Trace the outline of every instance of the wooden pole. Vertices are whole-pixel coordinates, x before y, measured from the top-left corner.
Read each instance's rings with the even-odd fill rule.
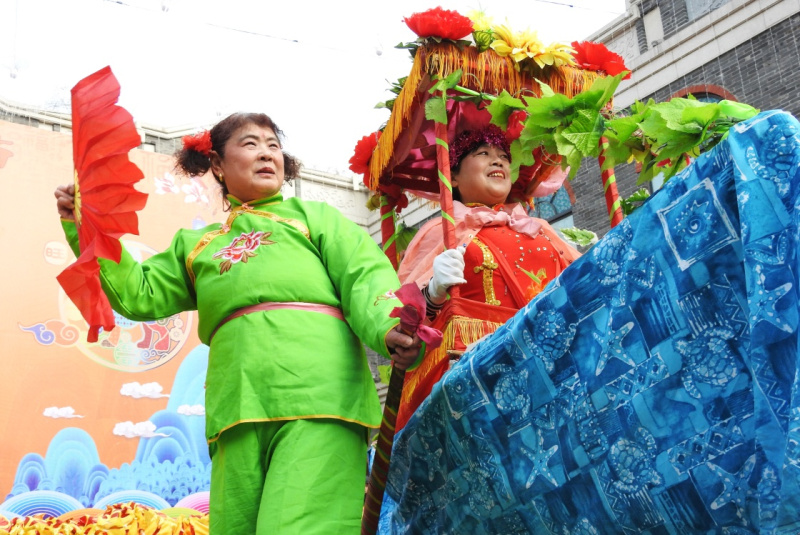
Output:
[[[370,473],[362,516],[361,535],[376,535],[384,495],[394,438],[397,413],[402,395],[405,371],[392,366],[388,390],[372,468]],[[443,223],[443,238],[446,249],[455,248],[455,224],[453,213],[452,187],[450,179],[449,145],[447,123],[437,123],[435,125],[437,166],[440,183],[440,201]],[[382,222],[382,234],[386,252],[387,237],[384,218]],[[456,296],[458,290],[455,286],[451,291],[451,296]],[[383,199],[381,205],[382,219],[384,212]],[[392,218],[392,227],[394,233],[394,223]],[[443,98],[439,93],[436,98]]]

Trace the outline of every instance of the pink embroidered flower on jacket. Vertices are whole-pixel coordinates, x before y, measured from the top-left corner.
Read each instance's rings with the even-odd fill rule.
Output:
[[[220,266],[220,275],[231,269],[232,265],[241,262],[246,263],[249,258],[256,256],[255,250],[262,245],[270,245],[276,243],[268,239],[272,232],[254,231],[247,233],[243,233],[232,241],[231,244],[221,249],[213,255],[214,260],[222,257],[223,261]]]

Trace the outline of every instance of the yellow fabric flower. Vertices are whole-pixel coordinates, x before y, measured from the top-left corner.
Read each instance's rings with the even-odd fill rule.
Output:
[[[473,31],[487,31],[492,29],[493,20],[492,17],[487,16],[485,12],[477,10],[472,10],[467,13],[467,17],[473,22]]]
[[[539,40],[537,31],[526,30],[522,32],[515,33],[506,25],[499,25],[492,28],[496,38],[491,44],[490,47],[501,56],[508,56],[515,60],[515,62],[519,63],[529,58],[532,58],[544,51],[544,44]]]
[[[554,43],[544,48],[540,53],[533,56],[533,59],[541,69],[547,66],[554,66],[559,67],[565,65],[575,66],[575,61],[573,57],[574,50],[571,46],[559,43]]]
[[[492,30],[496,38],[491,44],[490,46],[495,52],[501,56],[511,56],[512,52],[514,49],[514,34],[507,26],[503,25],[493,26]]]
[[[473,31],[472,35],[479,52],[483,52],[489,48],[494,39],[492,28],[492,18],[487,16],[484,12],[475,10],[473,10],[468,13],[468,17],[473,24]]]

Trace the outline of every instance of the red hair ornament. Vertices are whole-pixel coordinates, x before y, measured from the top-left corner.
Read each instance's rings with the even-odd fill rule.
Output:
[[[194,150],[208,156],[212,148],[212,144],[210,136],[210,131],[206,130],[205,131],[192,135],[182,137],[183,147],[188,150]]]

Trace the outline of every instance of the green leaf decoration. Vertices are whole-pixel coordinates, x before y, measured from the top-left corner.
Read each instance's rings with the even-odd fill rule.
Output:
[[[431,94],[438,92],[445,93],[449,90],[455,88],[460,82],[462,75],[462,70],[458,69],[450,74],[444,79],[438,79],[429,90]]]
[[[515,183],[519,175],[519,169],[521,165],[530,166],[535,165],[535,159],[533,155],[533,149],[535,148],[524,142],[520,139],[516,139],[511,143],[510,148],[511,163],[510,166],[510,177],[512,184]]]
[[[491,123],[496,125],[506,130],[510,114],[519,109],[525,109],[525,104],[521,99],[513,97],[504,89],[500,95],[496,98],[488,105],[487,110],[492,116]]]
[[[514,97],[505,90],[498,95],[492,95],[459,86],[463,73],[459,70],[442,79],[436,80],[429,91],[436,95],[425,102],[425,115],[427,119],[447,124],[446,102],[448,98],[460,101],[472,101],[490,111],[491,123],[507,130],[509,116],[516,110],[526,110],[527,116],[521,134],[510,146],[512,180],[516,180],[520,166],[535,165],[533,153],[538,147],[550,154],[560,155],[562,168],[569,168],[569,180],[576,176],[585,157],[603,156],[602,170],[608,170],[621,163],[636,161],[640,168],[637,184],[641,185],[661,174],[666,181],[688,165],[691,159],[708,150],[726,138],[733,125],[756,115],[760,111],[745,104],[724,100],[717,103],[700,102],[692,96],[674,99],[663,103],[635,101],[627,111],[627,115],[615,115],[608,105],[625,74],[598,77],[589,88],[571,98],[556,92],[547,84],[537,79],[541,93],[537,96],[531,91],[521,97]],[[630,213],[650,195],[644,188],[622,201],[624,214]],[[402,78],[392,89],[397,94],[403,88]],[[395,101],[389,100],[376,107],[391,107]],[[411,49],[424,41],[405,45]],[[601,149],[601,138],[608,140]]]
[[[548,152],[552,154],[557,154],[557,149],[554,137],[554,129],[541,126],[533,121],[527,120],[520,136],[520,141],[532,151],[537,147],[542,146]],[[513,162],[513,154],[512,159]]]
[[[575,112],[575,106],[570,98],[561,94],[554,94],[554,95],[541,98],[526,98],[528,117],[526,123],[533,123],[543,127],[553,128],[569,121]]]
[[[627,72],[624,72],[612,77],[600,77],[595,80],[589,91],[602,90],[603,93],[597,104],[597,107],[602,108],[611,100],[619,84]]]
[[[650,98],[646,104],[642,102],[637,100],[631,106],[632,115],[639,116],[644,116],[649,108],[653,106],[655,103],[654,99]]]
[[[656,166],[657,163],[655,154],[649,153],[641,160],[642,168],[637,179],[637,186],[651,181],[657,175],[663,171]]]
[[[434,122],[445,124],[447,123],[446,100],[443,98],[435,97],[427,100],[425,104],[425,115],[426,119],[436,121]]]
[[[684,98],[675,98],[668,102],[655,105],[651,107],[652,112],[658,114],[663,120],[667,129],[679,132],[694,133],[700,132],[704,129],[702,125],[693,120],[693,116],[692,112],[686,115],[687,119],[684,119],[684,112],[688,109],[699,108],[705,106],[705,104],[695,100]],[[696,112],[699,110],[692,110]]]
[[[625,216],[629,215],[645,201],[650,197],[650,193],[646,188],[641,188],[626,198],[621,198],[621,206],[623,213]]]
[[[700,125],[703,129],[707,129],[712,122],[719,118],[721,114],[721,110],[718,104],[714,103],[706,103],[704,106],[688,107],[684,109],[681,115],[681,120],[683,124],[695,123]]]
[[[541,91],[541,98],[554,96],[556,94],[549,85],[542,81],[538,79],[536,80],[540,87]]]
[[[565,236],[569,241],[582,247],[586,247],[595,243],[598,241],[598,237],[596,233],[592,231],[583,229],[579,229],[575,227],[568,228],[562,228],[558,231]]]
[[[604,135],[608,141],[608,146],[600,151],[604,158],[601,171],[610,169],[619,164],[627,162],[633,155],[631,148],[628,144],[620,141],[617,134],[610,130],[605,130]]]
[[[723,115],[730,117],[738,121],[747,120],[758,114],[761,111],[743,103],[727,100],[723,100],[718,103]]]
[[[580,93],[573,98],[573,100],[577,108],[584,109],[593,109],[598,111],[603,107],[599,103],[602,101],[604,93],[601,89],[591,89]]]
[[[562,167],[569,166],[570,170],[568,175],[568,179],[571,180],[576,176],[581,164],[581,161],[583,156],[580,150],[566,137],[558,133],[557,132],[554,136],[557,148],[557,153],[562,156]]]
[[[639,122],[642,118],[640,113],[632,116],[614,118],[606,121],[606,137],[609,137],[608,130],[615,133],[614,138],[623,143],[629,140],[639,128]]]
[[[569,126],[562,131],[562,135],[571,142],[582,155],[583,157],[590,156],[597,156],[600,150],[599,145],[600,139],[603,132],[603,122],[598,111],[594,110],[585,109],[579,110],[575,118]]]
[[[402,220],[396,227],[395,236],[395,242],[398,253],[404,251],[408,246],[411,241],[416,234],[418,230],[412,227],[407,226]]]

